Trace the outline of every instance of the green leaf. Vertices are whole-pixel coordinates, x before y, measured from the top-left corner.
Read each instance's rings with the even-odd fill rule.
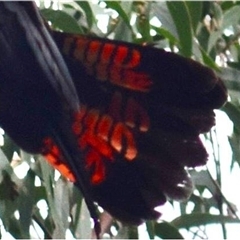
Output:
[[[152,42],[152,37],[150,34],[150,15],[149,17],[151,4],[150,2],[135,2],[134,4],[137,15],[136,23],[137,29],[142,36],[142,42]]]
[[[155,234],[162,239],[184,239],[182,235],[181,235],[179,231],[173,224],[167,222],[163,222],[161,223],[156,223],[155,226]]]
[[[48,163],[44,157],[40,156],[38,157],[42,171],[42,181],[46,190],[47,199],[45,200],[48,202],[49,210],[51,214],[51,217],[56,225],[58,223],[59,215],[58,210],[55,205],[54,194],[54,172],[55,172],[51,166]]]
[[[49,214],[48,217],[45,219],[43,219],[40,213],[41,210],[35,207],[32,215],[32,219],[40,226],[42,231],[43,231],[44,235],[44,239],[52,239],[52,234],[54,227],[51,220],[50,222],[49,219]]]
[[[84,200],[83,199],[81,206],[81,208],[80,213],[81,213],[79,221],[79,229],[81,238],[85,239],[89,239],[91,236],[91,227],[90,214],[87,206]]]
[[[115,35],[114,38],[115,40],[119,40],[128,42],[132,42],[133,40],[133,35],[132,33],[126,25],[122,20],[120,20],[117,25],[114,31]]]
[[[151,28],[155,30],[159,35],[163,36],[167,39],[168,39],[171,44],[175,44],[178,43],[178,40],[167,30],[163,28],[159,27],[151,26]]]
[[[228,66],[232,68],[234,68],[238,70],[240,70],[240,62],[227,62]]]
[[[220,70],[218,66],[212,59],[205,51],[204,49],[200,47],[200,50],[202,55],[203,61],[206,65],[215,70],[219,72]]]
[[[9,227],[6,230],[11,233],[12,236],[16,239],[20,239],[24,238],[21,233],[21,228],[19,222],[19,220],[12,216],[10,219],[9,223]]]
[[[204,170],[198,172],[194,170],[190,170],[192,171],[189,171],[193,180],[196,185],[207,187],[214,197],[215,196],[219,196],[220,194],[219,189],[213,181],[213,178],[212,180],[211,176],[208,171]]]
[[[208,43],[210,35],[210,33],[207,28],[202,26],[198,32],[197,37],[199,44],[200,48],[203,49],[205,50],[203,51],[208,51]]]
[[[89,29],[91,29],[95,21],[95,17],[91,7],[89,3],[86,1],[75,1],[75,3],[79,5],[84,11],[86,15],[86,17]]]
[[[32,212],[34,204],[34,186],[35,174],[31,171],[33,170],[29,170],[25,178],[24,177],[23,185],[22,185],[18,200],[19,202],[19,211],[20,217],[19,221],[21,229],[22,237],[26,239],[30,237],[29,232],[30,225],[32,221]]]
[[[4,134],[4,145],[1,147],[8,160],[11,161],[14,153],[15,151],[18,152],[19,152],[19,148],[12,140],[7,134]]]
[[[220,74],[219,72],[218,74],[220,78],[224,81],[224,83],[228,89],[239,92],[240,90],[240,71],[236,69],[230,68],[220,68],[221,70]],[[237,94],[239,94],[238,92]]]
[[[9,173],[7,171],[3,170],[1,173],[2,177],[0,185],[0,219],[1,219],[6,230],[11,229],[12,225],[11,224],[13,218],[15,218],[13,214],[18,208],[18,197],[17,186],[12,180],[10,177]],[[16,235],[21,238],[22,237],[19,230],[19,223],[14,230],[16,230]]]
[[[240,9],[240,5],[239,7],[238,5],[231,8],[224,13],[222,17],[222,23],[218,31],[211,32],[209,40],[208,52],[212,51],[211,50],[215,45],[217,41],[221,36],[225,29],[226,29],[231,26],[238,24],[238,23],[240,20],[240,15],[239,13]],[[213,6],[219,7],[217,3]],[[220,16],[219,17],[220,19]]]
[[[191,227],[198,227],[202,225],[214,224],[233,223],[240,223],[240,220],[238,219],[227,216],[219,215],[214,215],[207,213],[194,213],[192,214],[186,214],[179,217],[175,219],[171,222],[175,227],[180,228],[185,228],[187,229]]]
[[[150,239],[154,239],[155,233],[155,222],[153,221],[147,221],[146,224],[147,231]]]
[[[138,239],[139,238],[138,229],[136,226],[129,226],[128,229],[128,233],[129,239]]]
[[[223,16],[223,20],[221,28],[222,31],[228,27],[236,24],[240,21],[240,13],[239,15],[240,10],[240,6],[235,6],[231,8],[225,12]]]
[[[111,24],[108,25],[112,28],[113,27],[116,29],[110,29],[110,32],[113,31],[115,35],[113,39],[120,40],[128,42],[132,42],[133,40],[134,32],[133,34],[132,26],[130,29],[129,27],[126,23],[123,18],[120,18],[116,26],[111,26]],[[126,1],[125,1],[121,3],[121,6],[123,10],[125,13],[130,15],[131,13],[132,6],[132,2]]]
[[[162,24],[162,28],[167,30],[169,32],[177,39],[178,39],[178,35],[176,27],[169,11],[167,7],[167,6],[166,2],[160,2],[156,1],[153,5],[152,3],[152,14],[159,19],[159,20]]]
[[[192,54],[192,38],[193,40],[192,31],[191,20],[190,18],[188,9],[186,3],[182,1],[176,2],[167,1],[167,5],[170,12],[174,22],[177,29],[178,35],[179,36],[180,48],[181,53],[186,57],[190,57]]]
[[[233,103],[229,102],[227,102],[223,107],[222,109],[228,116],[234,124],[234,126],[240,133],[240,111],[239,107],[235,106]]]
[[[17,198],[19,194],[18,193],[18,188],[17,184],[13,181],[10,175],[7,171],[3,170],[1,174],[2,176],[2,178],[0,184],[0,200],[9,200],[13,201]]]
[[[232,151],[232,161],[231,168],[235,167],[234,166],[234,163],[237,162],[240,167],[240,147],[239,149],[240,143],[240,138],[239,131],[234,131],[234,133],[228,138]]]
[[[222,27],[223,18],[223,14],[220,4],[219,4],[216,2],[212,2],[210,5],[210,10],[212,17],[214,21],[213,22],[215,29],[218,29]]]
[[[71,16],[65,12],[60,10],[44,9],[43,10],[42,8],[41,13],[45,19],[46,19],[52,23],[53,28],[58,28],[64,31],[64,32],[73,33],[83,34],[83,30],[82,29],[78,24],[76,20]]]
[[[55,185],[54,192],[53,201],[54,199],[54,205],[57,210],[57,216],[58,214],[57,222],[55,219],[55,225],[56,227],[54,231],[53,237],[56,239],[60,239],[65,238],[65,234],[67,229],[68,229],[69,224],[68,219],[70,210],[69,203],[68,183],[67,180],[61,177],[56,183]]]
[[[187,9],[188,7],[189,14],[191,21],[192,29],[194,33],[196,32],[197,28],[198,25],[201,19],[202,15],[203,7],[203,3],[200,1],[186,1]]]
[[[74,186],[73,186],[69,189],[70,193],[69,195],[70,201],[70,207],[71,211],[72,221],[70,225],[70,228],[75,237],[76,238],[78,239],[82,237],[81,234],[81,226],[82,228],[81,221],[82,221],[81,216],[81,210],[82,202],[83,198],[79,190]],[[88,218],[89,222],[90,220],[90,218]],[[87,221],[87,219],[85,219],[83,220]]]
[[[138,230],[136,226],[129,226],[125,225],[120,228],[116,237],[118,239],[137,239],[139,238],[138,234]]]
[[[2,172],[5,171],[9,174],[11,175],[13,172],[13,170],[10,164],[10,163],[3,152],[1,148],[0,151],[0,181],[2,181]]]
[[[35,190],[34,199],[35,204],[42,199],[46,199],[47,198],[46,194],[46,190],[44,186],[40,186],[36,187],[35,185],[35,189],[34,192]]]
[[[130,29],[132,30],[132,28],[130,24],[130,20],[128,16],[124,10],[123,9],[119,2],[115,1],[104,1],[106,4],[107,8],[110,8],[116,11],[123,20],[124,22],[129,28]]]

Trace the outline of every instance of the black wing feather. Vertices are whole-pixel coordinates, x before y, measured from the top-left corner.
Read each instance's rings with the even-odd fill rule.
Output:
[[[115,123],[119,122],[124,124],[133,135],[136,142],[137,156],[133,161],[128,161],[124,155],[124,149],[121,153],[117,152],[115,156],[115,161],[111,161],[103,154],[102,149],[89,145],[90,151],[95,151],[102,156],[102,161],[106,169],[106,178],[99,184],[91,185],[92,192],[96,201],[114,216],[123,221],[138,224],[147,219],[155,219],[161,215],[153,209],[162,204],[169,198],[180,200],[185,199],[192,193],[192,182],[186,168],[204,165],[208,159],[208,155],[198,134],[208,132],[215,123],[215,116],[213,109],[221,107],[227,99],[227,91],[223,83],[212,70],[190,59],[184,58],[178,55],[150,47],[145,47],[123,42],[63,33],[54,32],[53,36],[64,56],[75,83],[81,102],[89,108],[108,115]],[[148,91],[138,86],[134,89],[129,88],[129,82],[133,83],[131,76],[136,78],[136,86],[141,79],[146,79],[146,85],[143,81],[141,86],[147,86],[151,80]],[[140,130],[146,116],[149,120],[149,128],[145,131]],[[111,76],[123,81],[120,85],[111,80]],[[132,62],[130,60],[134,51],[139,58]],[[78,123],[86,129],[93,127],[83,122]],[[127,109],[130,101],[134,101],[134,107]],[[121,54],[121,49],[126,53],[125,62]],[[94,165],[89,172],[90,177],[94,170]],[[116,75],[111,75],[110,71],[116,70]],[[129,125],[128,114],[133,122]],[[110,51],[104,54],[103,49]],[[65,47],[65,39],[69,40]],[[132,112],[137,115],[132,118]],[[143,110],[136,111],[136,107]],[[122,145],[127,147],[123,140]],[[107,59],[104,55],[112,57]],[[95,138],[100,138],[96,133]],[[82,74],[85,78],[79,78]]]

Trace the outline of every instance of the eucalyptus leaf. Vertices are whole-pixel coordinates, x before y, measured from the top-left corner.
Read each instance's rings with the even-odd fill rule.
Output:
[[[173,224],[165,222],[161,222],[163,223],[156,223],[155,226],[155,234],[162,239],[184,239],[184,238],[180,233],[179,231]]]
[[[234,163],[237,162],[237,163],[240,167],[240,141],[239,128],[237,132],[235,130],[234,132],[229,138],[229,142],[231,147],[233,156],[232,157],[232,162],[231,166],[232,168],[234,167]]]
[[[203,225],[214,224],[233,223],[240,223],[240,220],[238,219],[227,216],[219,215],[214,215],[207,213],[195,213],[191,214],[186,214],[181,216],[177,218],[170,222],[177,228],[184,228],[197,227]]]
[[[29,170],[23,182],[23,183],[18,200],[19,202],[19,212],[20,216],[19,223],[21,227],[22,237],[26,239],[30,237],[29,232],[30,226],[32,222],[32,213],[34,205],[34,180],[35,176],[33,172]]]
[[[162,28],[166,29],[168,31],[177,39],[178,39],[178,36],[177,29],[174,22],[172,17],[167,6],[166,2],[154,2],[156,3],[152,4],[152,15],[158,18],[162,25]]]
[[[95,21],[95,17],[91,7],[89,3],[90,2],[84,1],[75,1],[76,3],[77,4],[83,9],[86,15],[86,17],[89,29],[91,29],[96,20]]]
[[[240,13],[239,15],[240,10],[240,6],[238,5],[237,5],[230,8],[224,13],[223,17],[223,21],[221,27],[222,32],[224,30],[230,26],[234,25],[238,23],[239,23],[240,19]]]
[[[55,206],[58,211],[58,217],[57,225],[61,226],[62,229],[64,234],[69,225],[68,220],[68,219],[70,211],[69,195],[68,190],[68,183],[66,182],[67,180],[61,177],[62,178],[59,178],[55,185],[54,192],[54,204]],[[60,238],[60,236],[57,237]]]
[[[107,7],[115,10],[123,20],[127,27],[129,27],[129,29],[131,29],[130,20],[128,16],[124,10],[123,9],[120,3],[116,1],[105,1]]]
[[[202,186],[207,187],[214,197],[215,196],[219,196],[220,192],[219,193],[219,189],[215,183],[214,183],[212,178],[208,171],[204,170],[203,170],[199,172],[195,171],[196,170],[191,170],[190,173],[193,180],[196,185],[198,185]]]
[[[83,34],[83,31],[81,27],[80,27],[75,19],[64,11],[60,10],[47,9],[43,9],[42,8],[41,13],[44,17],[46,19],[51,22],[54,28],[60,29],[64,31],[65,32],[72,33],[76,33]]]
[[[220,68],[221,70],[218,74],[219,76],[224,82],[228,89],[229,89],[240,92],[240,71],[236,69],[232,68]]]
[[[240,131],[240,108],[235,105],[235,104],[231,102],[227,102],[223,107],[222,110],[225,111],[225,112],[232,121],[234,123],[234,127],[238,130],[239,133]]]
[[[177,29],[178,34],[180,43],[180,50],[184,56],[189,57],[192,55],[192,39],[193,37],[192,32],[193,30],[191,24],[191,20],[189,14],[188,8],[186,3],[182,1],[177,2],[173,2],[169,1],[167,4],[169,11],[170,12],[174,22]]]
[[[203,6],[203,2],[199,1],[186,1],[186,3],[190,18],[191,22],[192,29],[194,33],[196,32],[197,28],[198,25],[201,20],[202,16]]]
[[[155,222],[153,221],[147,221],[146,224],[147,231],[150,239],[154,239],[155,233]]]

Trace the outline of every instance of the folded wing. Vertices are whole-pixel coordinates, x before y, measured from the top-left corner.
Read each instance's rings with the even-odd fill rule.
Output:
[[[57,32],[53,32],[53,36],[65,59],[74,80],[80,100],[85,106],[84,111],[80,112],[75,119],[74,128],[79,140],[79,146],[85,157],[85,167],[91,183],[91,190],[97,202],[114,216],[126,222],[138,224],[147,219],[156,219],[160,214],[154,210],[156,206],[162,205],[168,198],[179,200],[186,199],[191,193],[193,185],[186,168],[200,166],[206,163],[208,155],[200,139],[199,134],[208,132],[215,123],[215,115],[213,110],[222,106],[226,100],[227,94],[225,86],[212,70],[192,60],[159,49],[115,41]]]

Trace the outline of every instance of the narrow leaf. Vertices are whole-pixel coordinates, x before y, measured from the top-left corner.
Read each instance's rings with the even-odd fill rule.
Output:
[[[149,12],[151,5],[151,3],[150,2],[144,3],[139,2],[141,3],[136,2],[135,4],[135,8],[137,12],[137,14],[136,25],[139,32],[142,36],[142,42],[150,42],[152,41],[152,37],[150,34],[150,19]]]
[[[238,5],[236,6],[235,6],[226,11],[223,16],[223,22],[221,28],[223,30],[230,26],[237,24],[238,24],[238,23],[240,19],[240,13],[239,15],[240,10],[240,6]]]
[[[132,29],[130,24],[130,20],[129,18],[123,9],[119,2],[115,1],[105,1],[105,2],[107,6],[107,8],[110,8],[114,10],[118,13],[125,23],[130,29]]]
[[[171,222],[175,227],[180,228],[184,228],[197,227],[203,225],[213,224],[232,223],[240,223],[240,220],[228,216],[218,215],[214,215],[207,213],[195,213],[191,214],[186,214],[179,217],[175,219]]]
[[[203,4],[201,1],[186,1],[186,4],[188,8],[189,12],[189,14],[191,21],[192,28],[194,33],[195,33],[198,25],[200,21],[202,16]]]
[[[94,14],[90,5],[87,1],[75,1],[76,3],[77,4],[83,9],[86,15],[86,17],[89,29],[91,29],[93,25],[94,21],[95,23],[95,18]]]
[[[224,82],[227,88],[236,91],[240,91],[240,71],[236,69],[230,68],[221,68],[221,72],[218,74]]]
[[[174,22],[177,29],[178,34],[180,43],[180,50],[184,56],[189,57],[191,56],[192,52],[192,32],[191,21],[186,3],[182,1],[176,2],[172,2],[170,1],[166,3],[170,12]]]
[[[83,34],[83,32],[81,28],[78,24],[76,20],[71,16],[65,12],[60,10],[44,9],[43,10],[42,8],[41,13],[44,17],[46,19],[51,22],[54,28],[58,28],[64,31],[65,32],[72,33],[76,33]]]
[[[161,222],[163,223],[156,223],[155,226],[155,234],[162,239],[184,239],[182,235],[181,235],[179,231],[175,226],[170,223],[166,222]]]
[[[177,39],[178,37],[178,35],[176,27],[169,11],[167,6],[166,2],[155,2],[154,5],[152,3],[152,14],[157,17],[162,24],[162,28],[166,29],[167,30]]]
[[[34,184],[35,174],[31,171],[33,170],[29,170],[26,177],[24,179],[19,198],[19,209],[20,217],[19,221],[21,229],[22,237],[26,239],[30,237],[29,232],[30,225],[32,222],[32,212],[34,205]]]
[[[203,62],[208,66],[213,69],[217,71],[220,71],[219,68],[212,58],[207,54],[203,48],[200,48],[201,54],[202,54]]]
[[[153,221],[147,221],[146,224],[147,231],[150,239],[154,239],[155,233],[155,222]]]
[[[235,128],[240,132],[240,111],[239,107],[235,106],[233,103],[229,102],[227,102],[223,107],[222,109],[228,116],[234,124]]]
[[[170,43],[174,44],[175,42],[175,45],[178,41],[169,31],[163,28],[159,27],[151,26],[151,28],[155,30],[159,35],[163,36],[167,39],[168,39]]]

